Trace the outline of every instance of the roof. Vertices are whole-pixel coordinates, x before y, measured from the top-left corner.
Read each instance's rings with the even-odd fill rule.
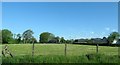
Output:
[[[107,39],[95,38],[93,40],[94,43],[107,43],[108,42]]]
[[[120,39],[118,40],[114,40],[112,44],[120,44]]]

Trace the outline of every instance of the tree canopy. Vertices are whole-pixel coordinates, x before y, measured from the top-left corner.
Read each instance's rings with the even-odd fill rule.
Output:
[[[35,33],[30,29],[29,29],[25,31],[24,31],[22,35],[24,42],[25,43],[31,42],[30,41],[33,36],[31,36]]]
[[[45,43],[50,42],[48,41],[52,39],[55,38],[55,35],[51,33],[47,32],[44,32],[40,34],[40,40],[38,40],[42,43]]]
[[[18,43],[34,43],[32,42],[37,43],[37,39],[33,36],[34,32],[30,29],[29,29],[25,31],[21,34],[20,33],[16,34],[15,33],[13,34],[10,30],[6,29],[2,29],[4,30],[0,30],[0,43],[5,43],[6,44],[11,43],[9,44],[13,43],[11,44]],[[40,34],[39,37],[39,42],[42,43],[72,43],[76,41],[76,40],[73,39],[69,40],[65,40],[64,37],[55,36],[53,33],[48,32],[44,32]],[[118,40],[120,36],[120,34],[117,32],[113,32],[107,37],[99,38],[103,41],[105,41],[105,43],[111,45],[114,40]],[[94,45],[93,40],[96,40],[92,38],[90,39],[85,39],[84,38],[85,42],[89,43],[93,43]]]
[[[118,39],[120,36],[120,34],[117,32],[112,32],[108,37],[109,44],[113,44],[112,43],[114,39]]]
[[[64,38],[65,37],[61,37],[60,41],[61,43],[65,43],[66,42]]]
[[[7,29],[3,29],[2,32],[2,42],[5,43],[10,43],[11,40],[12,42],[13,36],[12,38],[13,35],[11,31]]]

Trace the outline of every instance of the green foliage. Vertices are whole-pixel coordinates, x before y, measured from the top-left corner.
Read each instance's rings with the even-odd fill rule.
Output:
[[[29,40],[31,40],[30,43],[37,43],[37,42],[36,38],[33,37]]]
[[[55,35],[51,33],[47,32],[44,32],[40,34],[40,41],[41,43],[45,43],[50,42],[48,41],[55,38]]]
[[[21,42],[21,38],[22,38],[21,34],[17,34],[17,42],[20,43]]]
[[[60,43],[60,37],[58,36],[54,38],[58,41],[55,43]]]
[[[30,39],[34,36],[32,36],[34,32],[32,30],[28,29],[29,30],[24,31],[22,35],[24,42],[24,43],[28,43],[32,40]]]
[[[66,41],[66,43],[70,44],[74,43],[74,40],[72,39],[68,40],[64,40]]]
[[[63,38],[65,37],[61,37],[60,41],[61,43],[65,43],[67,41]]]
[[[66,40],[66,43],[71,43],[71,40]]]
[[[120,36],[120,34],[117,32],[112,32],[108,37],[109,44],[113,44],[112,43],[114,39],[118,39]]]
[[[7,29],[3,29],[2,32],[2,43],[9,43],[14,39],[12,37],[13,35],[11,31]]]
[[[12,40],[8,43],[13,44],[18,44],[18,43],[17,39],[10,39]]]

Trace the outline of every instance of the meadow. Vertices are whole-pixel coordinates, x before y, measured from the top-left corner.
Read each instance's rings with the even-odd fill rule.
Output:
[[[35,55],[64,55],[64,46],[66,45],[62,44],[35,44],[34,51]],[[67,44],[67,55],[77,56],[82,55],[94,53],[96,53],[96,46],[88,45],[83,45],[71,44]],[[9,49],[14,56],[27,55],[32,55],[32,44],[7,44]],[[99,46],[99,52],[100,54],[111,55],[117,55],[118,53],[118,47],[103,46]],[[6,45],[3,44],[2,46],[4,47]]]
[[[34,55],[34,57],[32,57],[32,44],[7,44],[10,51],[13,55],[15,57],[11,58],[9,55],[6,57],[2,57],[3,63],[25,63],[23,62],[29,63],[27,62],[32,63],[34,59],[35,64],[36,63],[84,63],[88,62],[89,63],[93,62],[104,63],[114,63],[118,62],[118,47],[104,46],[99,46],[99,51],[97,55],[96,52],[96,46],[88,45],[83,45],[71,44],[67,44],[67,54],[65,57],[64,52],[64,46],[66,45],[62,44],[35,44]],[[93,54],[91,58],[93,59],[87,59],[89,58],[85,56],[88,54]],[[4,43],[2,46],[4,47]]]

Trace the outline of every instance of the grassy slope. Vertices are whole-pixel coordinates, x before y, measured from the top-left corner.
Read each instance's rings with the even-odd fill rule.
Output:
[[[35,55],[64,55],[64,44],[35,44]],[[78,45],[68,44],[67,49],[67,55],[77,56],[80,55],[84,55],[90,53],[96,53],[96,46],[84,45]],[[31,55],[32,51],[32,44],[10,44],[8,45],[11,52],[14,56],[25,55]],[[99,46],[99,53],[109,55],[117,55],[118,53],[118,47],[111,47],[103,46]]]

